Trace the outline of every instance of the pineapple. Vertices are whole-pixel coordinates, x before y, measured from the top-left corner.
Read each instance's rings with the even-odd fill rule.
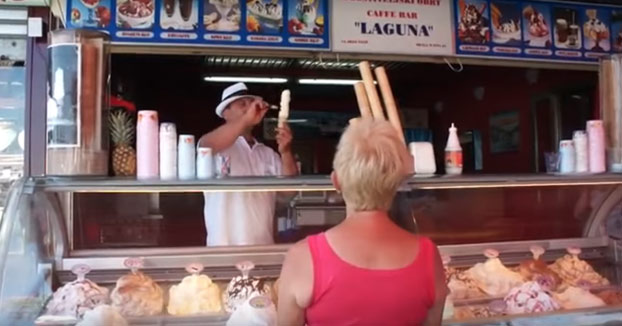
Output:
[[[124,109],[110,114],[109,125],[110,123],[110,131],[113,144],[112,161],[112,166],[115,176],[132,176],[136,175],[136,154],[135,150],[132,146],[134,141],[135,131],[135,127],[131,117]]]

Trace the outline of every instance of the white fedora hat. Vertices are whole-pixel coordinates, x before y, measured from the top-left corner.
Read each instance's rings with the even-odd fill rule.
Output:
[[[247,86],[243,83],[237,83],[230,86],[225,89],[222,94],[221,102],[216,108],[216,114],[222,118],[222,112],[226,109],[228,105],[237,100],[243,98],[261,98],[258,96],[248,94],[248,90]]]

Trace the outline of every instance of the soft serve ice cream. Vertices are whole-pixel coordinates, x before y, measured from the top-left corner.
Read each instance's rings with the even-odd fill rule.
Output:
[[[221,295],[219,287],[206,275],[200,274],[203,269],[202,264],[191,264],[186,269],[191,275],[185,277],[180,284],[172,286],[169,291],[169,299],[168,312],[172,315],[189,315],[200,314],[217,313],[222,311]]]

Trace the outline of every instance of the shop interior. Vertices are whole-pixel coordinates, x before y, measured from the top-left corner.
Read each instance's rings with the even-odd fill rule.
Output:
[[[544,173],[543,152],[555,151],[560,139],[571,139],[573,130],[584,129],[586,121],[598,117],[598,74],[594,71],[519,68],[465,65],[461,71],[454,65],[423,63],[378,61],[373,63],[386,67],[402,115],[407,141],[430,141],[434,144],[437,172],[443,174],[443,153],[450,123],[456,123],[464,152],[464,175],[519,174]],[[248,83],[251,92],[264,97],[269,103],[278,104],[281,91],[287,87],[292,93],[290,121],[294,134],[294,150],[300,162],[303,174],[328,175],[331,171],[332,157],[340,134],[350,118],[359,115],[352,85],[320,85],[303,83],[327,79],[355,80],[360,78],[356,61],[218,56],[180,56],[115,54],[112,58],[112,94],[135,104],[137,109],[157,110],[161,121],[175,122],[179,133],[193,134],[197,138],[224,122],[213,113],[224,88],[232,83],[207,80],[220,77],[279,78],[280,83]],[[589,217],[590,199],[608,191],[595,187],[585,190],[559,187],[534,192],[528,189],[482,189],[466,193],[448,190],[428,191],[423,194],[407,193],[397,200],[392,214],[406,228],[431,235],[439,244],[476,243],[484,237],[492,241],[510,241],[530,237],[551,238],[550,230],[560,233],[555,238],[580,237],[582,226]],[[78,249],[123,246],[203,246],[206,238],[203,216],[203,197],[201,193],[163,194],[158,195],[134,194],[79,194],[75,203],[74,245]],[[333,215],[295,227],[295,232],[275,232],[275,242],[280,243],[293,242],[338,223],[346,213],[338,203]],[[277,111],[269,113],[263,125],[256,130],[256,137],[270,146],[275,146],[272,136]],[[561,225],[546,217],[555,214],[575,216],[574,222]],[[279,203],[276,216],[290,216],[290,203]],[[520,203],[539,202],[537,213]],[[463,226],[450,230],[442,226],[448,223]],[[488,227],[484,232],[474,220],[479,220]],[[575,205],[562,205],[569,198],[574,198]],[[519,219],[526,228],[513,228]],[[456,211],[455,201],[461,201],[460,212]],[[560,207],[567,207],[567,212],[559,212]]]

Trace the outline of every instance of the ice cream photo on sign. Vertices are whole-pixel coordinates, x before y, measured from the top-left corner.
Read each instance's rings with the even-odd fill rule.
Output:
[[[487,1],[481,0],[458,0],[458,21],[457,26],[459,39],[462,43],[475,44],[482,44],[490,42],[490,31],[489,27],[490,15]]]
[[[188,31],[196,30],[198,26],[199,8],[198,1],[190,0],[163,0],[160,4],[160,25],[163,30]]]
[[[523,6],[523,35],[524,41],[528,47],[550,48],[552,44],[551,29],[551,16],[550,7],[547,5],[536,3],[525,3]]]
[[[148,29],[152,28],[155,20],[155,0],[117,0],[116,5],[116,23],[118,28],[129,29]]]
[[[613,10],[611,16],[611,34],[613,42],[613,51],[618,53],[622,52],[622,10]]]
[[[324,26],[325,14],[324,1],[320,0],[288,0],[288,33],[294,35],[319,36],[324,35]]]
[[[235,32],[240,30],[241,13],[239,0],[204,0],[203,3],[204,7],[203,22],[205,30],[219,32]]]
[[[248,33],[265,34],[280,34],[283,26],[283,0],[247,0],[247,13],[246,23]]]
[[[584,40],[584,48],[589,51],[602,52],[608,52],[611,48],[609,25],[611,17],[609,11],[601,9],[584,9],[584,16],[583,32]]]
[[[89,27],[106,28],[109,26],[111,18],[111,10],[110,12],[111,5],[110,0],[76,0],[71,2],[70,16],[72,27]]]
[[[493,42],[497,44],[501,44],[519,46],[521,43],[521,14],[520,7],[517,3],[505,1],[493,1],[491,5],[491,13],[493,33]]]

